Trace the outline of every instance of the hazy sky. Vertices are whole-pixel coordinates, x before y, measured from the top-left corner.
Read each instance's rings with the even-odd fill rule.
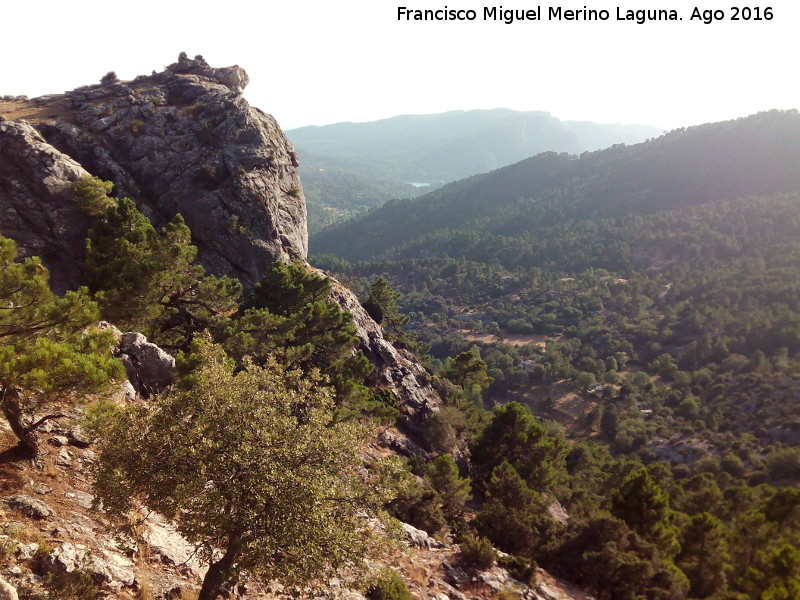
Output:
[[[175,62],[180,51],[203,55],[213,66],[241,65],[252,78],[245,95],[251,103],[274,115],[284,128],[344,121],[369,121],[400,114],[431,113],[462,109],[506,107],[521,110],[546,110],[559,118],[658,125],[666,129],[737,117],[772,108],[798,108],[800,91],[796,70],[800,2],[781,0],[749,7],[772,8],[773,20],[731,22],[733,1],[696,5],[702,10],[722,10],[725,20],[708,24],[690,19],[695,3],[682,0],[647,0],[574,4],[506,2],[504,9],[541,9],[540,20],[507,23],[483,20],[484,5],[474,1],[352,0],[173,1],[57,1],[3,2],[0,44],[0,95],[56,93],[95,81],[112,69],[125,80]],[[398,6],[414,9],[475,9],[476,21],[398,22]],[[676,10],[683,21],[638,23],[617,20],[617,7],[622,12],[650,7]],[[549,7],[569,9],[606,9],[611,17],[606,21],[547,21]]]

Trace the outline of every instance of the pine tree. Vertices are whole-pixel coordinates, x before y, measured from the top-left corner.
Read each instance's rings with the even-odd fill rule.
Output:
[[[207,339],[197,339],[192,346],[194,370],[169,396],[107,412],[95,422],[102,439],[95,483],[97,496],[109,513],[124,517],[133,506],[145,506],[175,520],[177,531],[198,548],[199,555],[209,566],[198,600],[213,600],[225,582],[234,582],[245,572],[293,585],[304,584],[344,567],[360,569],[367,546],[373,541],[368,516],[388,500],[385,490],[364,476],[358,447],[364,433],[356,422],[333,423],[332,391],[296,370],[287,370],[271,358],[261,367],[251,363],[235,373],[233,361]]]
[[[142,331],[151,340],[165,347],[185,349],[197,334],[209,328],[219,328],[229,314],[236,310],[241,288],[239,281],[226,277],[206,276],[202,266],[194,263],[198,251],[191,243],[191,234],[180,214],[158,232],[129,198],[118,199],[96,222],[89,232],[87,255],[88,284],[100,306],[104,317],[124,329]]]
[[[226,333],[225,349],[239,361],[247,356],[257,364],[263,363],[270,354],[276,356],[284,365],[308,371],[315,368],[328,378],[336,390],[338,402],[358,404],[371,397],[363,382],[374,368],[358,347],[360,343],[351,316],[330,299],[331,280],[312,273],[301,265],[289,265],[276,261],[270,272],[245,301]]]
[[[566,444],[563,439],[549,434],[535,419],[524,406],[516,402],[511,402],[505,405],[496,407],[491,421],[477,438],[471,448],[473,463],[478,481],[487,481],[496,467],[506,460],[517,471],[522,478],[533,490],[544,491],[558,481],[563,474]]]
[[[49,273],[37,257],[16,263],[16,246],[13,241],[0,236],[0,403],[2,411],[24,451],[35,458],[38,453],[38,428],[49,420],[64,417],[60,405],[69,403],[69,394],[86,394],[99,391],[113,379],[124,375],[120,362],[112,358],[110,351],[114,341],[110,330],[86,329],[99,321],[99,313],[96,305],[89,297],[86,289],[66,293],[62,299],[53,294],[48,285]]]

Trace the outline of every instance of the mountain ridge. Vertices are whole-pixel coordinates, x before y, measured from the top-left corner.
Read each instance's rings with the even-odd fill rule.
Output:
[[[793,166],[800,156],[800,142],[795,134],[800,128],[800,117],[796,111],[770,111],[740,119],[676,130],[654,140],[630,146],[619,145],[603,150],[575,155],[548,152],[493,171],[455,182],[416,199],[393,202],[343,224],[335,225],[315,235],[311,242],[313,253],[330,253],[352,261],[391,254],[393,245],[432,233],[438,228],[475,230],[513,235],[569,219],[612,217],[631,213],[646,214],[709,200],[748,195],[765,195],[798,189],[800,178]]]

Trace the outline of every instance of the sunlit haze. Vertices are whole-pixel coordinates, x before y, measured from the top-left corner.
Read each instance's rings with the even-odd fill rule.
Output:
[[[800,4],[784,0],[758,6],[761,17],[769,6],[773,19],[732,21],[732,5],[718,3],[699,6],[700,10],[723,10],[725,19],[709,23],[690,19],[695,3],[677,0],[664,3],[506,4],[503,9],[540,9],[540,20],[505,22],[484,19],[485,4],[461,2],[346,0],[341,1],[295,0],[284,2],[152,2],[7,2],[3,9],[4,32],[0,40],[0,94],[33,96],[59,92],[97,81],[112,69],[124,80],[164,68],[184,50],[190,57],[201,53],[212,66],[241,65],[252,78],[245,94],[250,102],[275,116],[284,128],[344,121],[367,121],[398,115],[503,107],[519,110],[544,110],[562,119],[657,125],[666,129],[738,117],[773,108],[797,108],[798,85],[790,64],[796,55],[796,23],[800,22]],[[475,21],[399,21],[399,8],[476,10]],[[617,21],[617,13],[654,7],[676,11],[681,21]],[[547,20],[550,7],[608,10],[609,20]]]

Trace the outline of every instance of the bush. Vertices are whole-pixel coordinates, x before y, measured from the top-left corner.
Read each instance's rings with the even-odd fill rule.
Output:
[[[394,570],[385,567],[378,575],[374,581],[369,587],[366,592],[366,597],[370,600],[412,600],[412,597],[403,581]]]
[[[518,556],[510,555],[506,555],[498,559],[498,563],[509,572],[510,575],[519,581],[531,587],[536,583],[537,564],[535,561]]]
[[[113,183],[102,180],[96,177],[87,175],[82,177],[74,183],[72,193],[74,200],[85,214],[92,217],[96,217],[105,214],[107,210],[116,204],[116,201],[110,197],[113,187]]]
[[[470,535],[466,535],[460,543],[461,559],[462,564],[468,569],[483,570],[490,568],[494,563],[497,557],[497,553],[491,543],[487,538]]]

